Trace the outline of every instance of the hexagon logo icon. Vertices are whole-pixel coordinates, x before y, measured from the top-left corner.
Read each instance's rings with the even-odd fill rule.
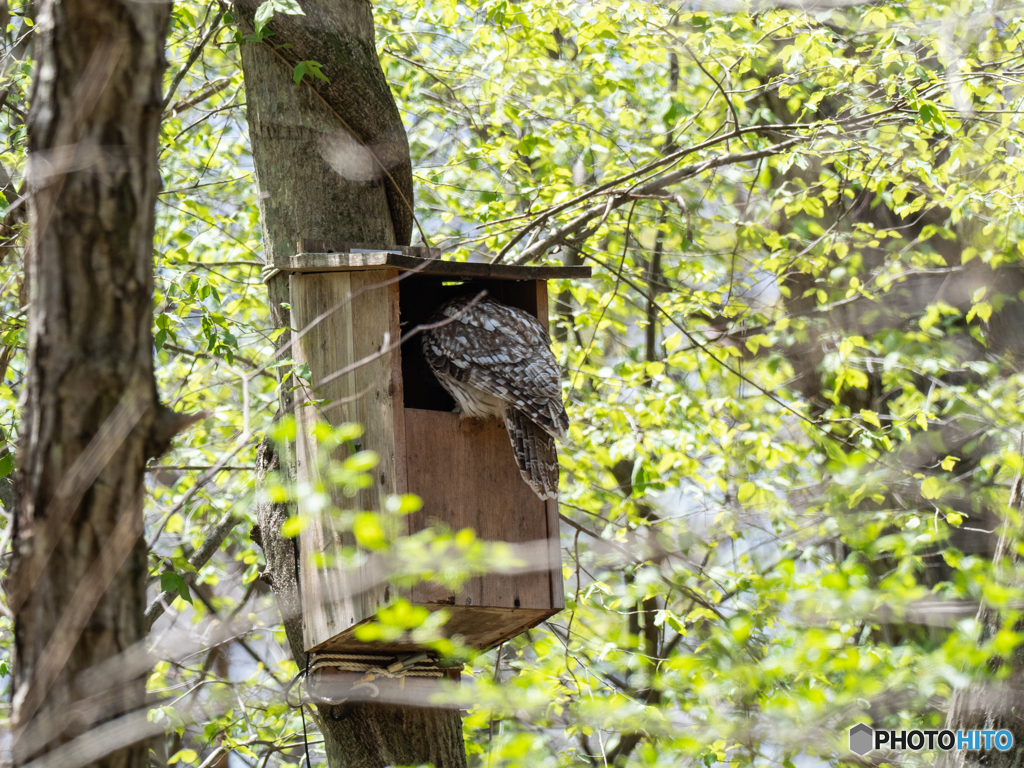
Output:
[[[849,747],[851,751],[858,755],[863,756],[873,749],[873,729],[864,723],[860,723],[850,728],[849,733]]]

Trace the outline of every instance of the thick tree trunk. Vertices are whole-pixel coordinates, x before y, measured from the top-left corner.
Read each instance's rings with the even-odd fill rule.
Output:
[[[35,39],[37,66],[29,125],[30,242],[26,261],[31,288],[27,396],[17,455],[19,476],[9,605],[15,614],[14,689],[14,759],[19,764],[97,726],[144,706],[144,677],[125,678],[115,657],[142,640],[148,563],[141,534],[144,468],[147,458],[163,451],[180,421],[158,405],[152,364],[152,259],[162,78],[170,4],[121,0],[45,0],[39,10]],[[82,761],[124,768],[148,765],[148,748],[130,737],[93,747]]]
[[[993,766],[997,768],[1021,768],[1024,764],[1024,727],[1020,715],[1024,701],[1024,646],[1018,646],[1000,663],[1009,665],[1010,672],[1003,680],[976,682],[967,687],[953,690],[945,728],[952,730],[1009,730],[1013,736],[1013,747],[1005,752],[994,749],[968,752],[959,748],[947,754],[941,764],[945,768],[965,768],[976,765]],[[1004,523],[993,560],[1011,586],[1017,586],[1016,570],[1021,558],[1016,550],[1017,532]],[[988,641],[1002,628],[1006,617],[990,605],[981,603],[976,619],[981,631],[981,640]],[[1024,511],[1024,480],[1018,475],[1013,484],[1009,504]]]
[[[295,241],[280,239],[294,232],[315,240],[344,235],[349,242],[410,244],[413,224],[413,190],[409,147],[400,116],[376,55],[372,8],[368,0],[300,0],[304,15],[275,14],[268,26],[274,32],[266,44],[247,44],[241,48],[252,144],[260,187],[267,256],[293,253]],[[297,90],[292,78],[295,63],[312,60],[319,63],[329,83],[309,78]],[[262,0],[235,0],[240,27],[248,33],[253,32],[253,17]]]
[[[265,251],[267,262],[294,254],[300,238],[384,245],[409,243],[412,229],[412,180],[408,146],[401,120],[376,56],[371,6],[363,0],[302,0],[305,16],[274,16],[270,23],[274,46],[291,45],[276,50],[267,44],[249,43],[242,47],[250,135],[259,187]],[[466,765],[460,718],[456,710],[362,703],[340,708],[320,707],[318,718],[330,768],[381,768],[386,765],[432,763],[440,768],[459,768]],[[293,541],[280,536],[280,528],[291,512],[285,505],[263,501],[257,505],[257,526],[252,535],[263,548],[267,562],[265,577],[275,588],[291,650],[300,666],[305,663]],[[289,327],[287,277],[278,275],[267,281],[272,316],[277,327]],[[292,80],[293,64],[307,59],[319,62],[331,83],[296,86]],[[235,5],[243,32],[251,35],[257,0],[239,0]],[[266,443],[260,449],[258,477],[281,466],[281,460]],[[281,389],[281,408],[292,407],[286,387]]]

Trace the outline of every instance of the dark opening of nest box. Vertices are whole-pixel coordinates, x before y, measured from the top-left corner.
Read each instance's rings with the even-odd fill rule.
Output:
[[[588,277],[588,267],[521,267],[440,261],[423,249],[361,246],[302,241],[298,255],[273,266],[289,275],[292,328],[301,330],[320,318],[294,345],[294,362],[308,365],[316,404],[297,408],[296,464],[299,481],[317,481],[316,443],[310,433],[315,421],[362,423],[361,447],[379,454],[373,485],[351,500],[336,492],[332,501],[338,509],[379,510],[388,494],[414,493],[423,499],[422,509],[401,519],[401,534],[411,535],[436,523],[455,531],[472,527],[479,539],[520,545],[533,567],[520,572],[485,574],[470,580],[456,593],[428,581],[402,593],[402,598],[433,611],[443,607],[450,615],[444,631],[485,650],[534,626],[564,608],[557,502],[540,500],[520,476],[503,424],[497,420],[463,420],[453,411],[454,402],[425,364],[418,336],[382,355],[376,354],[417,326],[426,323],[440,305],[454,296],[487,291],[489,296],[548,321],[547,279]],[[368,557],[364,566],[341,569],[331,564],[330,551],[351,542],[351,536],[334,528],[330,516],[302,508],[307,523],[300,536],[300,573],[305,647],[307,651],[410,650],[410,639],[368,645],[355,638],[355,628],[396,599],[398,590],[388,586],[378,561]],[[366,363],[339,377],[331,375],[369,357]]]

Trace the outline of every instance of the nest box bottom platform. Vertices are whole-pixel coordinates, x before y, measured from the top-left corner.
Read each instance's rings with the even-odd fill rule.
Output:
[[[444,634],[449,637],[460,635],[463,643],[481,650],[490,649],[536,626],[557,613],[557,609],[531,609],[476,606],[436,605],[424,606],[435,610],[444,609],[451,615],[444,627]],[[319,653],[340,652],[407,652],[419,648],[411,639],[377,643],[360,641],[355,635],[357,627],[372,620],[366,619],[310,651]]]
[[[433,658],[421,653],[410,659],[408,654],[372,654],[363,649],[357,654],[314,654],[307,675],[307,690],[312,701],[318,704],[336,705],[361,701],[407,705],[456,708],[455,704],[442,694],[452,685],[460,682],[462,665],[442,666]]]

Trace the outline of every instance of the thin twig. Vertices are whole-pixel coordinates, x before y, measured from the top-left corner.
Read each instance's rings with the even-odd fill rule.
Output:
[[[217,523],[210,531],[202,545],[193,553],[188,562],[198,571],[205,565],[219,548],[228,535],[241,520],[231,509]],[[144,616],[144,626],[147,633],[153,624],[164,612],[166,607],[178,594],[177,590],[165,590],[156,597],[146,610]],[[196,574],[190,572],[185,579],[190,585],[195,579]]]
[[[177,88],[192,66],[201,55],[211,37],[217,32],[220,22],[228,8],[227,4],[219,3],[219,9],[213,20],[207,32],[199,43],[194,47],[185,63],[175,76],[162,103],[162,108],[166,110]]]
[[[739,132],[740,128],[738,114],[727,93],[722,83],[717,80],[708,70],[689,47],[683,43],[683,48],[685,49],[699,69],[713,82],[725,101],[733,119],[734,133]]]

